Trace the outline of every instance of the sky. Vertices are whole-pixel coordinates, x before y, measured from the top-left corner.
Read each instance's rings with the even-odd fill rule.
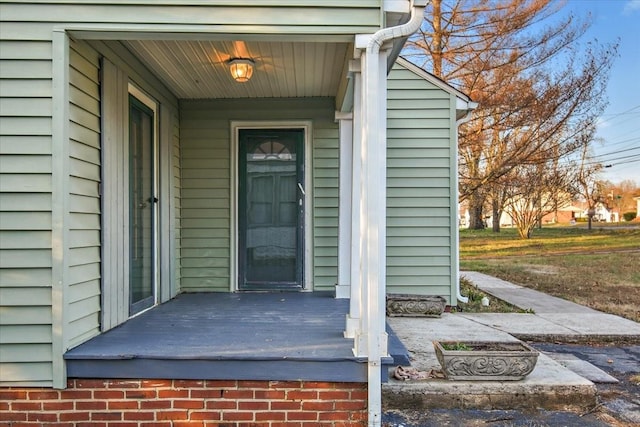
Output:
[[[614,42],[619,39],[619,56],[614,63],[607,88],[607,94],[609,103],[598,125],[598,135],[604,142],[595,144],[594,149],[595,159],[610,167],[603,168],[602,178],[617,183],[626,180],[633,180],[640,186],[640,0],[568,0],[565,9],[572,12],[577,16],[585,16],[591,12],[593,24],[585,36],[585,40],[597,39],[601,43]]]

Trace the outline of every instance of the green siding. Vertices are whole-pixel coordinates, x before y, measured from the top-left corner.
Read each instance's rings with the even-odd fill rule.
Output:
[[[46,1],[17,1],[0,4],[0,16],[8,22],[7,34],[14,29],[14,22],[49,22],[61,24],[80,24],[87,26],[94,24],[102,29],[120,29],[124,25],[153,24],[158,31],[196,32],[200,31],[249,34],[284,34],[317,36],[322,35],[349,38],[354,34],[373,33],[382,26],[381,0],[322,1],[310,0],[285,1],[257,0],[252,2],[233,0],[205,1],[156,1],[148,3],[133,1],[112,2],[108,1]]]
[[[312,121],[312,152],[306,154],[312,156],[313,169],[312,175],[321,177],[313,180],[313,221],[315,225],[313,237],[314,262],[315,268],[313,276],[315,289],[330,289],[335,285],[337,272],[337,149],[338,127],[333,119],[334,109],[333,99],[273,99],[253,100],[185,101],[181,103],[181,174],[182,179],[181,196],[181,260],[182,266],[181,291],[229,291],[231,271],[230,247],[231,237],[231,162],[230,127],[231,121]]]
[[[451,191],[452,175],[451,157],[456,158],[453,135],[455,123],[452,119],[452,109],[455,103],[450,94],[427,81],[420,76],[396,64],[389,75],[388,84],[387,125],[388,129],[387,172],[387,292],[444,296],[450,303],[455,301],[455,289],[452,285],[456,275],[452,268],[455,244],[451,230],[454,212],[451,206],[456,206],[456,195]]]
[[[102,173],[100,137],[99,53],[85,43],[71,40],[68,61],[68,70],[68,90],[53,91],[53,24],[37,23],[3,22],[0,28],[0,338],[3,347],[0,356],[0,385],[43,386],[63,386],[62,352],[100,333],[101,221],[99,187]],[[173,116],[169,152],[172,158],[170,176],[176,203],[175,242],[179,243],[179,199],[180,195],[179,122],[175,99],[169,99]],[[134,63],[140,73],[130,72],[137,80],[149,82],[167,92],[145,69]],[[53,94],[68,93],[68,106],[54,105]],[[68,126],[53,122],[52,116],[62,109],[69,111],[59,115],[69,119]],[[52,215],[55,211],[64,220],[56,238]],[[65,141],[52,139],[54,128],[65,128]],[[52,146],[65,146],[58,160],[52,158]],[[57,280],[63,280],[52,293],[54,268],[58,268]],[[61,258],[53,259],[54,242],[59,245]],[[52,191],[61,185],[64,192],[52,197]],[[54,313],[51,305],[62,303],[63,307]],[[179,283],[179,267],[171,281]],[[0,19],[7,19],[8,14],[0,13]],[[12,5],[2,4],[3,12]]]
[[[337,282],[338,213],[339,140],[339,128],[332,122],[330,128],[314,128],[313,161],[313,169],[314,183],[313,188],[314,204],[313,227],[314,272],[313,277],[316,289],[333,290]]]
[[[51,385],[53,377],[52,358],[51,261],[51,191],[52,187],[51,172],[52,57],[50,40],[37,40],[27,31],[22,31],[8,40],[0,40],[0,345],[0,384],[33,385]]]
[[[221,118],[226,116],[217,111],[221,107],[210,104],[182,102],[181,107],[180,149],[182,194],[180,202],[180,219],[182,228],[180,235],[181,261],[181,291],[229,290],[230,267],[229,249],[230,241],[230,166],[229,123]]]

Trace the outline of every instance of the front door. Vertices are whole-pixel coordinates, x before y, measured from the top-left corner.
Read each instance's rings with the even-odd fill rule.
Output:
[[[303,288],[304,206],[304,129],[239,129],[238,196],[238,290],[290,290]]]

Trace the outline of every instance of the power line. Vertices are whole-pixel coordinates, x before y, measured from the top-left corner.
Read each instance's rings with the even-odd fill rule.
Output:
[[[591,157],[604,157],[617,154],[634,150],[640,150],[640,146],[636,147],[633,147],[631,148],[614,151],[608,153],[598,154]]]
[[[619,113],[604,114],[600,116],[613,116],[609,119],[607,119],[601,122],[602,123],[606,123],[610,122],[619,117],[626,115],[632,114],[636,114],[640,113],[640,111],[635,111],[633,110],[640,109],[640,105],[635,105],[637,106],[632,107],[629,109],[620,113]]]
[[[640,160],[640,154],[635,154],[633,155],[629,155],[615,158],[600,160],[590,160],[584,163],[596,164],[599,163],[618,161],[621,160],[633,159],[636,158]]]
[[[610,142],[610,140],[606,140],[606,143],[602,146],[607,147],[615,145],[624,144],[630,142],[640,142],[640,138],[638,137],[633,137],[635,138],[631,138],[618,141]]]

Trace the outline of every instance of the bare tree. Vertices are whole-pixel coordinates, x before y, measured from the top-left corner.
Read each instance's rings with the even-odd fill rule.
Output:
[[[604,196],[605,186],[599,175],[603,167],[601,163],[592,161],[590,146],[586,143],[582,148],[578,162],[572,168],[570,174],[574,183],[575,191],[587,204],[588,229],[592,230],[592,221],[595,214],[596,203],[604,201]]]
[[[548,19],[556,15],[563,4],[550,0],[455,0],[447,1],[433,0],[426,13],[425,21],[420,32],[410,40],[404,55],[465,92],[480,104],[471,121],[461,128],[459,151],[461,201],[467,199],[470,213],[470,228],[483,228],[483,211],[489,195],[494,217],[500,209],[500,181],[518,166],[559,158],[574,152],[590,140],[583,133],[592,131],[596,119],[604,107],[604,90],[616,47],[591,45],[580,50],[577,41],[588,27],[588,22],[578,23],[571,14],[545,26]]]
[[[570,201],[571,197],[568,191],[570,184],[567,179],[567,175],[554,168],[544,164],[518,166],[512,170],[510,182],[507,186],[507,195],[504,202],[506,212],[512,219],[518,231],[519,236],[524,239],[530,238],[536,225],[540,224],[544,216],[555,211],[558,205]],[[564,197],[563,201],[558,199]]]

